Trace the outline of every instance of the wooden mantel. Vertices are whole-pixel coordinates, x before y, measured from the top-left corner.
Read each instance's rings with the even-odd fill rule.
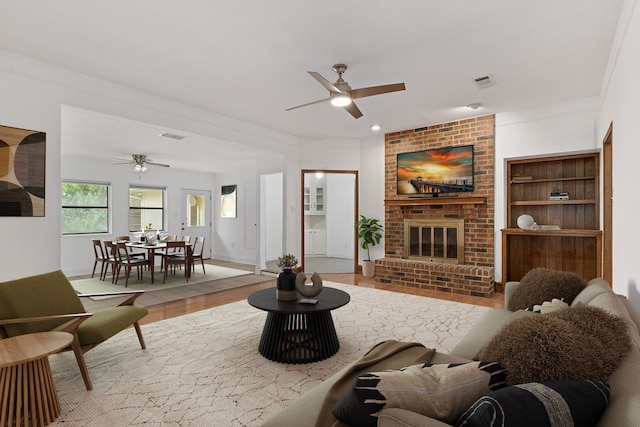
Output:
[[[385,199],[384,203],[387,206],[410,206],[433,205],[453,205],[482,204],[486,204],[486,197],[425,197],[423,198],[393,199]]]

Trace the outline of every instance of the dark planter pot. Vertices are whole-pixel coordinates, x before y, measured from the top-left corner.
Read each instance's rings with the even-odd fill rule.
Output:
[[[295,282],[296,280],[297,274],[290,269],[284,269],[277,275],[277,280],[276,299],[283,301],[290,301],[297,300],[298,295]]]

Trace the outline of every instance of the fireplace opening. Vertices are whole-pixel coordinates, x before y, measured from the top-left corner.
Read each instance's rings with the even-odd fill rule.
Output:
[[[441,262],[455,264],[464,264],[464,219],[415,220],[404,219],[404,234],[405,238],[404,251],[404,257],[408,259],[432,262]]]

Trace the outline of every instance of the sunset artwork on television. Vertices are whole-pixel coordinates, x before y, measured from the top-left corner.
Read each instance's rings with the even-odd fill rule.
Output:
[[[436,196],[440,194],[466,192],[473,192],[473,145],[448,147],[411,152],[397,154],[397,195],[427,195]]]

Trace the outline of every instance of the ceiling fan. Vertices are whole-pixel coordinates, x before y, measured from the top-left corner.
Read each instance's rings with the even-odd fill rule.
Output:
[[[114,165],[126,164],[130,164],[134,165],[133,172],[142,173],[147,171],[149,165],[164,167],[169,167],[169,165],[160,163],[153,162],[150,158],[143,154],[132,154],[132,159],[130,160],[114,158],[114,160],[119,160],[119,163],[114,163]]]
[[[356,119],[361,118],[363,114],[355,104],[353,100],[370,96],[392,92],[405,90],[405,83],[400,83],[392,84],[355,89],[352,89],[347,82],[343,80],[342,75],[347,69],[346,64],[335,64],[332,69],[338,74],[338,78],[335,83],[331,83],[317,72],[309,71],[307,72],[329,91],[329,98],[324,99],[289,108],[284,111],[287,111],[319,103],[327,101],[331,101],[332,105],[342,107],[352,115]]]

